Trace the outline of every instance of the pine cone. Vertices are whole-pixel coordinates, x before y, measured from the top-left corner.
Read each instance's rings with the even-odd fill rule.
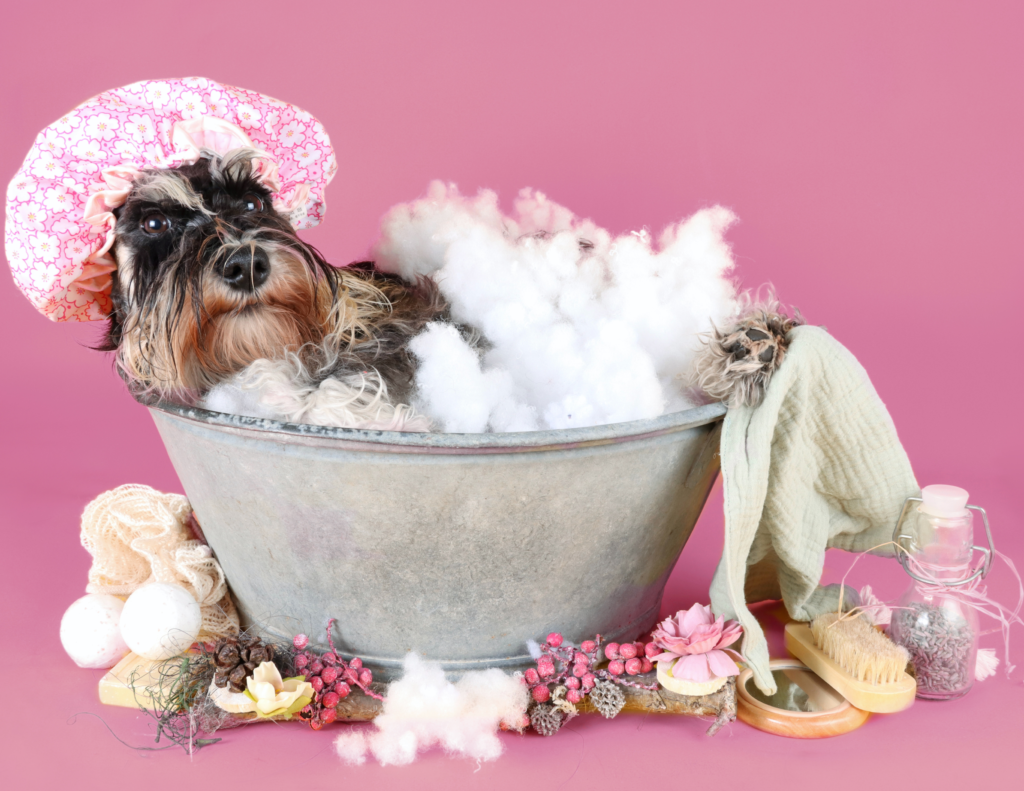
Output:
[[[273,660],[274,650],[272,645],[263,644],[259,637],[243,634],[236,638],[223,638],[216,644],[213,654],[216,670],[214,676],[215,685],[222,688],[228,686],[232,692],[243,692],[246,685],[246,680],[262,662]]]
[[[558,732],[563,723],[563,718],[561,713],[552,706],[547,704],[537,704],[530,708],[529,714],[530,724],[536,732],[543,736],[551,736]]]
[[[606,718],[614,718],[624,706],[626,701],[624,694],[617,684],[600,680],[588,695],[589,699],[594,707]]]

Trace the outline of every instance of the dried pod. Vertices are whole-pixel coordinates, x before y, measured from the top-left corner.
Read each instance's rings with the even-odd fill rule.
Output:
[[[531,707],[529,714],[530,724],[536,732],[543,736],[551,736],[558,732],[563,723],[563,717],[562,713],[549,704],[538,704]]]
[[[622,709],[626,702],[625,695],[618,685],[612,682],[600,681],[589,694],[589,700],[602,716],[609,719],[614,718]]]

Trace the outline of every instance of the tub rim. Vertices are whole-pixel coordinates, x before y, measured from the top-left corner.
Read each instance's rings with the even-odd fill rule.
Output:
[[[310,439],[336,441],[338,445],[351,447],[350,442],[377,448],[385,447],[402,448],[405,452],[430,451],[506,452],[566,449],[648,438],[690,429],[718,421],[727,413],[727,407],[719,401],[647,419],[568,429],[552,429],[524,432],[477,433],[407,432],[330,427],[288,422],[223,413],[163,400],[151,403],[136,399],[152,410],[216,429],[225,429],[230,433],[240,431],[246,434],[267,435],[266,439],[281,440],[280,434],[301,440]]]

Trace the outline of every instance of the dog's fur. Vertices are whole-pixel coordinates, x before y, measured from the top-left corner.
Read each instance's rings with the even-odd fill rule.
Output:
[[[282,385],[287,379],[291,393],[278,392],[281,410],[295,420],[317,422],[309,404],[324,381],[346,390],[333,401],[359,405],[361,416],[377,414],[384,408],[383,423],[395,427],[393,404],[409,403],[415,366],[406,344],[428,321],[446,316],[447,307],[431,280],[410,284],[375,270],[368,261],[338,269],[328,264],[317,250],[298,238],[288,218],[273,209],[269,192],[254,176],[255,150],[239,149],[222,156],[205,149],[196,164],[141,173],[122,207],[118,208],[114,250],[118,265],[112,288],[113,309],[102,349],[115,352],[118,369],[138,397],[148,400],[170,399],[195,403],[215,387],[241,376],[249,384],[270,377]],[[324,422],[345,423],[349,418],[320,417]]]

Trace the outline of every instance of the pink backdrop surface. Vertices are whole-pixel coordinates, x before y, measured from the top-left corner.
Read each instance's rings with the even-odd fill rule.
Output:
[[[327,221],[308,235],[337,264],[364,256],[387,207],[421,194],[432,177],[455,181],[465,192],[494,187],[508,204],[519,187],[531,186],[615,231],[660,227],[712,202],[730,206],[742,219],[730,235],[743,285],[773,282],[782,298],[828,329],[860,358],[887,403],[920,480],[964,485],[991,514],[998,546],[1024,565],[1020,496],[1022,431],[1020,341],[1024,156],[1022,5],[1011,3],[661,3],[247,2],[181,0],[171,5],[47,2],[7,4],[0,33],[0,177],[11,177],[40,128],[99,91],[145,78],[203,75],[297,103],[322,119],[336,144],[340,173],[328,191]],[[709,741],[702,721],[659,717],[579,718],[554,738],[505,736],[506,755],[481,767],[434,752],[408,768],[346,767],[331,753],[331,729],[316,734],[299,725],[268,725],[223,733],[224,741],[190,759],[180,751],[136,752],[115,741],[96,714],[130,745],[153,746],[150,723],[133,711],[100,707],[94,689],[101,672],[77,669],[60,649],[57,625],[66,606],[83,593],[89,558],[78,542],[78,517],[86,501],[107,489],[131,481],[181,491],[148,413],[128,397],[106,358],[86,348],[101,328],[51,324],[33,310],[6,276],[0,276],[3,429],[0,462],[5,711],[0,726],[0,754],[7,788],[362,787],[545,789],[827,785],[832,788],[1020,788],[1024,701],[1020,670],[979,683],[966,699],[944,704],[919,702],[905,714],[874,718],[853,735],[815,742],[781,739],[737,723]],[[722,535],[721,496],[716,489],[669,584],[665,613],[705,598]],[[895,597],[907,580],[891,562],[868,559],[850,577]],[[1007,602],[1017,595],[1006,568],[996,565],[988,589]],[[830,553],[826,577],[837,580],[851,558]]]

